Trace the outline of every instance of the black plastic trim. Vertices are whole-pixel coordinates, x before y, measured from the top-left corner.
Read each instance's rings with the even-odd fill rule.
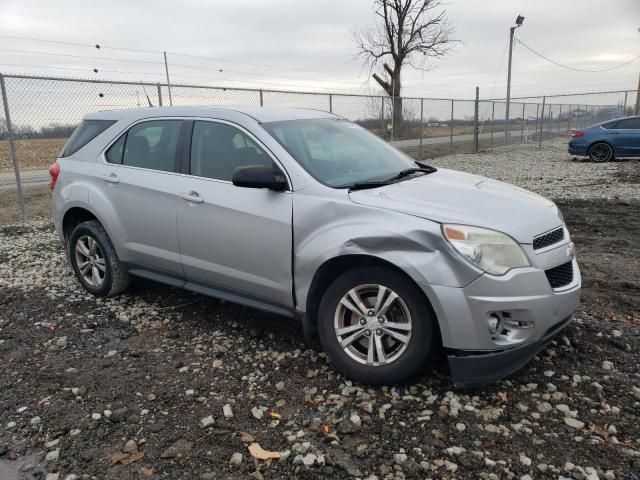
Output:
[[[541,340],[507,350],[488,352],[484,353],[459,351],[447,356],[453,384],[457,388],[475,388],[499,381],[520,370],[537,354],[547,346],[549,342],[569,324],[573,318],[572,314],[550,328]]]
[[[149,268],[133,263],[125,263],[128,273],[157,282],[184,289],[212,297],[243,305],[276,314],[291,318],[299,318],[298,312],[289,306],[277,304],[263,299],[252,296],[243,292],[236,291],[198,281],[188,281],[182,276],[172,274]]]

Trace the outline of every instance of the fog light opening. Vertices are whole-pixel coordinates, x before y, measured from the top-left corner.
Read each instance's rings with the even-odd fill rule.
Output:
[[[487,320],[488,328],[491,335],[494,340],[502,330],[503,318],[500,312],[495,312],[490,314]]]
[[[504,323],[510,327],[517,329],[529,329],[534,328],[535,324],[533,321],[521,320],[509,320]]]
[[[526,330],[534,329],[535,325],[534,321],[521,318],[513,318],[522,316],[509,311],[497,311],[488,313],[487,324],[490,335],[493,340],[501,343],[505,341],[510,343],[518,339],[523,340],[522,336]]]

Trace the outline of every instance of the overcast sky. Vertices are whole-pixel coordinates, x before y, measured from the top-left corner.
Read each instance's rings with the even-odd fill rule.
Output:
[[[98,2],[86,0],[0,0],[0,34],[110,47],[172,52],[217,58],[208,60],[169,54],[169,66],[174,82],[326,91],[357,92],[379,91],[360,60],[356,58],[352,32],[375,22],[372,0],[259,0],[207,1],[113,0]],[[406,67],[404,77],[405,96],[472,98],[476,84],[481,88],[481,98],[503,97],[505,93],[508,31],[518,13],[525,16],[524,26],[517,30],[517,36],[534,49],[561,63],[583,69],[605,69],[622,63],[640,54],[640,0],[450,0],[445,6],[461,43],[449,57],[426,64],[430,69],[424,72]],[[164,73],[161,54],[38,42],[0,37],[0,68],[3,72],[159,81]],[[515,45],[512,96],[637,88],[640,60],[613,71],[598,73],[582,73],[560,68],[537,57],[520,45]],[[100,58],[82,58],[13,52],[7,50],[23,50]]]

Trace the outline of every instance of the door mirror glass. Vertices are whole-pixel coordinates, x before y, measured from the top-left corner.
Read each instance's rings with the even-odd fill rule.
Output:
[[[239,167],[234,170],[232,181],[235,186],[250,188],[266,188],[277,191],[282,191],[287,189],[287,183],[284,174],[272,165],[268,166],[264,165],[249,165],[247,166]]]

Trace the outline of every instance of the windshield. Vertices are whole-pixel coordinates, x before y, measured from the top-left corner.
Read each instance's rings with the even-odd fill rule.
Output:
[[[262,126],[317,180],[326,185],[336,188],[350,187],[357,183],[381,180],[395,175],[404,170],[416,167],[416,161],[392,147],[388,143],[361,127],[346,120],[334,119],[310,119],[266,123]]]

